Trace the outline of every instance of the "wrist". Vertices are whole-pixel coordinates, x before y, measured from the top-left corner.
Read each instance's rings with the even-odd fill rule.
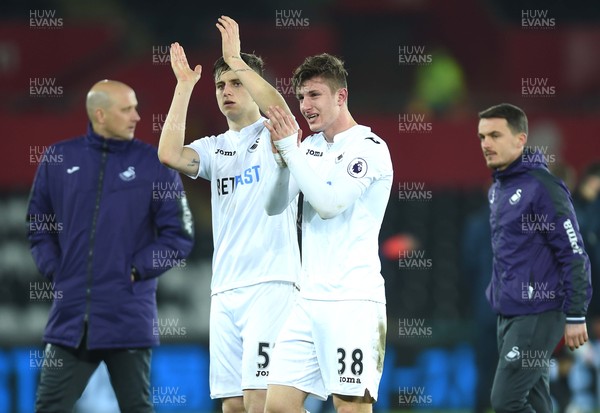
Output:
[[[567,315],[566,318],[566,323],[569,324],[582,324],[586,322],[586,320],[585,316]]]
[[[189,81],[178,81],[175,89],[177,93],[182,93],[186,94],[191,95],[195,85],[195,82]]]
[[[278,151],[281,155],[286,163],[288,162],[288,158],[290,154],[294,151],[298,149],[297,142],[297,132],[289,136],[273,142]]]
[[[287,165],[279,152],[273,153],[275,161],[277,165],[280,169],[288,167],[287,166]]]
[[[245,61],[238,55],[232,55],[227,58],[224,58],[225,63],[227,64],[232,71],[244,69],[249,69],[249,67]]]

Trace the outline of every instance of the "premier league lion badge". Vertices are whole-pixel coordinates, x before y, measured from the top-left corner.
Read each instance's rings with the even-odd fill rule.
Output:
[[[349,175],[355,178],[361,178],[365,176],[368,168],[365,160],[361,158],[355,158],[349,163],[347,171],[348,171]]]

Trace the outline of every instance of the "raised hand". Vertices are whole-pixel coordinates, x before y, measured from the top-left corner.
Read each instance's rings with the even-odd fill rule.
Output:
[[[274,107],[270,107],[266,114],[270,121],[264,123],[265,127],[270,131],[272,143],[290,136],[298,132],[297,142],[299,146],[301,136],[301,132],[294,118],[278,106]]]
[[[178,83],[189,83],[193,85],[200,79],[202,69],[201,65],[196,65],[194,70],[191,69],[187,60],[183,47],[176,42],[171,44],[170,53],[171,67],[177,79]]]
[[[223,58],[228,65],[232,58],[233,59],[240,59],[241,47],[238,24],[231,18],[227,16],[221,16],[216,25],[221,34],[222,40],[222,46]]]

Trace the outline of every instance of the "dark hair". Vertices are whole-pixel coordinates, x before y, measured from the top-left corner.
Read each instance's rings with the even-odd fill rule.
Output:
[[[320,77],[324,78],[333,92],[341,88],[347,88],[347,82],[346,77],[349,75],[344,67],[344,62],[337,57],[323,52],[323,54],[307,57],[301,65],[295,69],[292,80],[293,88],[297,91],[300,86],[306,81],[315,77]]]
[[[261,57],[253,54],[243,53],[242,51],[241,56],[242,60],[252,69],[262,77],[263,77],[264,66],[264,62]],[[225,72],[232,69],[228,66],[225,62],[222,56],[214,63],[213,70],[213,78],[218,79],[221,75],[224,71]]]
[[[528,121],[526,115],[523,110],[516,106],[507,103],[503,103],[491,107],[478,113],[480,119],[497,118],[501,118],[506,119],[509,128],[513,134],[522,133],[528,134]]]

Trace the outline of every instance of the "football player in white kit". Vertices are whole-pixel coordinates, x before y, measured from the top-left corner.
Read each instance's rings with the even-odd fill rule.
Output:
[[[171,65],[177,80],[173,99],[161,134],[158,153],[161,162],[193,178],[201,177],[211,181],[211,195],[214,248],[211,289],[210,335],[210,381],[211,397],[222,399],[223,413],[263,413],[272,349],[278,332],[290,311],[294,300],[300,265],[296,228],[296,206],[292,202],[280,216],[268,216],[264,209],[264,185],[277,168],[272,152],[269,132],[263,124],[266,119],[259,114],[266,111],[269,105],[279,105],[289,111],[282,96],[261,77],[262,61],[254,55],[241,53],[238,24],[232,19],[222,15],[217,26],[222,35],[223,57],[215,62],[214,75],[217,102],[230,128],[222,134],[204,137],[184,146],[185,122],[189,102],[194,86],[201,76],[201,65],[191,69],[182,47],[177,43],[170,45]]]
[[[378,253],[378,235],[390,194],[393,175],[391,160],[387,144],[367,127],[357,124],[348,110],[347,73],[341,60],[327,53],[307,58],[294,74],[293,81],[302,113],[314,133],[297,146],[298,126],[292,117],[280,107],[271,107],[267,113],[271,123],[265,123],[283,162],[279,162],[278,174],[271,179],[266,205],[267,212],[274,215],[283,212],[301,190],[304,195],[302,233],[302,287],[296,304],[278,337],[273,353],[266,405],[266,413],[301,412],[308,393],[325,400],[331,393],[337,412],[370,412],[377,398],[384,360],[386,328],[385,290]]]

